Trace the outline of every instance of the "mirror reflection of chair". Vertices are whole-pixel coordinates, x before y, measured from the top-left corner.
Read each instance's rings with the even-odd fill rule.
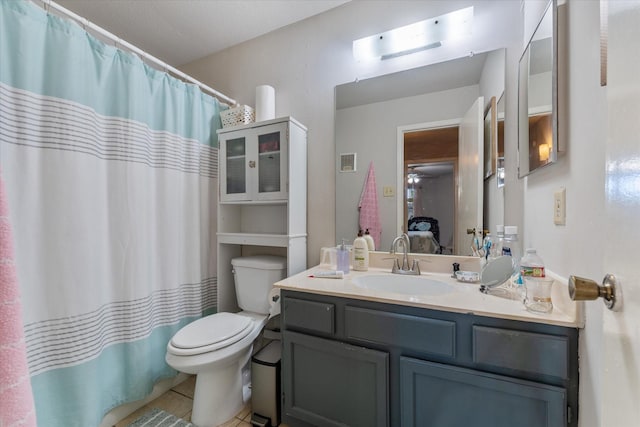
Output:
[[[408,232],[411,242],[411,251],[421,253],[442,253],[442,248],[440,244],[440,233],[437,219],[430,217],[414,217],[408,220]]]

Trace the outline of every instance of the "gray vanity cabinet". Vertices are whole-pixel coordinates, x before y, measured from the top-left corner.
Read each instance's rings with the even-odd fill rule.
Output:
[[[562,388],[467,369],[410,358],[400,357],[401,385],[401,426],[412,426],[448,427],[453,426],[496,427],[519,427],[566,426],[566,391]]]
[[[516,321],[283,290],[282,295],[282,319],[283,353],[282,364],[283,398],[283,423],[292,426],[347,426],[512,427],[577,426],[578,368],[577,329],[527,322]]]
[[[284,337],[284,351],[283,358],[289,361],[287,378],[285,388],[288,392],[286,411],[299,419],[318,426],[345,426],[382,427],[388,425],[388,401],[387,397],[388,383],[388,357],[387,353],[297,333],[291,332]]]

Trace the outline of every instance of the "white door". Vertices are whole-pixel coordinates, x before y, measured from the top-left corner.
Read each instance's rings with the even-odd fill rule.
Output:
[[[640,425],[640,264],[638,260],[638,247],[640,239],[640,29],[640,1],[609,1],[608,81],[607,85],[608,119],[606,150],[605,195],[605,214],[602,241],[605,246],[604,265],[605,272],[614,274],[621,279],[623,292],[623,306],[620,312],[604,311],[603,319],[602,382],[600,407],[602,412],[601,425],[621,427]],[[592,278],[599,281],[603,278]],[[602,302],[587,302],[593,304]]]
[[[459,130],[457,202],[455,229],[455,254],[460,255],[471,255],[471,246],[473,239],[473,235],[467,234],[467,229],[476,229],[481,244],[482,239],[483,219],[483,140],[484,136],[483,132],[484,120],[483,122],[484,97],[479,97],[463,117]]]

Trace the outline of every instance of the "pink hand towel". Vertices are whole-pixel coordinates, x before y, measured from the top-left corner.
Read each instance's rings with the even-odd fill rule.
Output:
[[[364,231],[368,229],[375,243],[376,249],[379,249],[382,230],[379,215],[377,192],[375,178],[375,174],[373,161],[371,161],[369,167],[367,175],[359,203],[359,227]]]
[[[7,427],[13,426],[28,427],[37,427],[35,410],[26,355],[26,348],[22,320],[22,310],[14,260],[13,242],[8,213],[4,184],[0,175],[0,426]]]

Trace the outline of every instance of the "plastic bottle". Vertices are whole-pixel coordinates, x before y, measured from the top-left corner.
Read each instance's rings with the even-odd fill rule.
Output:
[[[490,251],[489,260],[495,259],[503,255],[504,231],[504,225],[501,224],[496,226],[496,234],[492,241],[492,245]]]
[[[366,240],[363,236],[362,229],[358,233],[358,237],[354,240],[353,247],[353,270],[358,271],[367,271],[369,266],[369,260],[368,245]]]
[[[338,247],[336,253],[337,262],[337,266],[336,270],[341,271],[345,274],[348,274],[350,270],[350,259],[349,252],[345,244],[345,239],[343,239],[341,244]]]
[[[369,229],[366,229],[365,234],[364,232],[364,237],[367,243],[369,252],[370,251],[375,251],[375,243],[373,238],[370,234]]]
[[[536,249],[528,248],[525,255],[521,260],[520,265],[520,272],[523,279],[527,277],[533,277],[540,278],[545,277],[545,270],[544,263],[540,256],[537,254]]]
[[[513,284],[522,285],[522,281],[520,275],[520,268],[521,254],[520,243],[518,239],[518,230],[517,226],[504,226],[504,237],[502,247],[502,254],[507,255],[512,257],[512,262],[514,275],[512,277]]]

